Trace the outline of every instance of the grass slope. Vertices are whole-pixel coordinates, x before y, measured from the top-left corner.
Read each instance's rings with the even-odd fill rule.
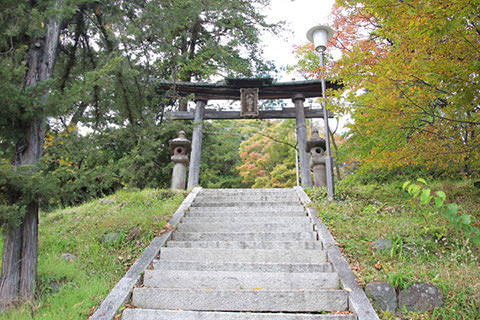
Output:
[[[78,206],[48,213],[41,213],[39,231],[39,252],[37,300],[19,309],[0,315],[0,319],[86,319],[95,309],[155,236],[163,229],[166,223],[185,197],[185,193],[174,193],[170,191],[149,189],[141,191],[119,191],[114,195]],[[75,261],[67,261],[61,258],[64,253],[75,254]],[[0,248],[4,249],[0,239]]]
[[[402,189],[402,182],[363,185],[347,180],[338,184],[337,193],[340,200],[329,203],[325,199],[325,190],[313,190],[309,193],[319,211],[319,216],[331,230],[362,285],[372,281],[387,281],[398,291],[418,282],[427,282],[437,285],[442,291],[445,298],[444,306],[426,314],[399,311],[395,314],[384,313],[377,309],[381,319],[480,319],[480,281],[479,248],[472,245],[442,216],[431,207],[414,205]],[[454,202],[460,205],[462,211],[480,218],[480,190],[476,188],[468,181],[461,182],[438,182],[431,185],[432,189],[445,191],[448,196],[447,201]],[[373,249],[372,244],[379,238],[390,239],[393,245],[390,250],[380,251]]]

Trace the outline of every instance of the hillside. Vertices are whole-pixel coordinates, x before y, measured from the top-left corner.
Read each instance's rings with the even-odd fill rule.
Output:
[[[25,305],[22,309],[1,315],[1,319],[86,319],[102,300],[149,243],[164,227],[167,221],[184,198],[185,193],[176,193],[166,190],[145,189],[141,191],[120,191],[111,196],[89,202],[80,206],[68,208],[47,213],[41,213],[39,231],[38,300],[31,304]],[[0,248],[4,247],[0,239]]]
[[[473,244],[463,232],[438,212],[433,205],[421,205],[418,200],[414,202],[402,188],[403,181],[380,183],[370,182],[364,185],[352,176],[338,183],[336,192],[338,200],[330,203],[325,200],[324,191],[318,189],[308,192],[319,212],[319,217],[327,224],[359,280],[361,285],[371,282],[388,282],[398,292],[416,283],[431,283],[440,288],[445,298],[443,307],[435,309],[432,313],[420,314],[398,310],[394,315],[376,308],[379,315],[383,320],[398,319],[480,319],[480,247]],[[461,181],[438,181],[425,186],[434,191],[443,190],[447,196],[446,203],[458,203],[460,215],[471,215],[475,217],[472,221],[478,221],[480,212],[480,190],[474,186],[471,180]]]

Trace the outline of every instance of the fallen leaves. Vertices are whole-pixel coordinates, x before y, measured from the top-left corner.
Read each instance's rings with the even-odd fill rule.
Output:
[[[163,234],[175,228],[174,227],[174,226],[169,223],[167,223],[163,229],[159,231],[159,235]]]

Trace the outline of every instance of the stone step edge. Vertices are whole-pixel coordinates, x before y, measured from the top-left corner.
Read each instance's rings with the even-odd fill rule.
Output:
[[[337,274],[333,272],[321,272],[308,274],[302,273],[278,272],[253,272],[231,271],[219,271],[213,272],[209,271],[173,270],[145,270],[143,286],[153,288],[202,288],[207,287],[211,289],[226,290],[239,290],[260,288],[263,290],[302,290],[339,289],[339,279]]]
[[[294,187],[301,202],[305,208],[308,215],[316,226],[319,237],[321,240],[334,269],[338,274],[343,288],[349,291],[348,299],[349,305],[349,310],[355,313],[359,320],[380,320],[372,305],[364,292],[357,283],[356,277],[345,258],[343,256],[333,237],[327,227],[318,217],[318,211],[311,206],[312,202],[302,187]]]
[[[265,311],[276,312],[288,311],[294,312],[343,311],[348,310],[348,292],[341,289],[295,290],[223,290],[204,288],[206,289],[181,289],[159,288],[135,288],[132,295],[132,304],[140,308],[161,309],[176,309],[196,311],[206,311],[210,310],[225,311],[252,311],[261,312]]]
[[[198,311],[163,310],[127,308],[124,311],[122,315],[122,320],[278,320],[356,320],[357,318],[355,314],[310,314],[288,313],[255,313],[233,312]]]
[[[334,272],[331,262],[305,263],[245,263],[223,262],[197,262],[177,260],[162,261],[156,258],[153,262],[153,270],[181,270],[204,271],[209,271],[213,272],[222,271],[238,271],[249,272],[249,270],[254,270],[254,272],[289,272],[293,271],[301,273]]]
[[[273,207],[271,208],[280,207],[299,207],[300,205],[298,201],[254,201],[256,202],[248,201],[235,201],[231,202],[196,202],[192,204],[192,208],[246,208],[244,207],[257,209],[260,208],[264,208]]]
[[[251,233],[251,232],[192,232],[177,231],[173,234],[172,239],[178,241],[183,238],[194,237],[215,237],[217,236],[221,239],[209,240],[198,240],[201,241],[247,241],[245,240],[235,240],[235,237],[247,237],[251,239],[252,235],[257,235],[261,234],[263,238],[264,237],[271,237],[272,240],[274,236],[281,235],[285,239],[289,237],[294,238],[289,241],[291,241],[317,240],[317,233],[313,231],[293,232],[278,232],[280,233],[268,232],[264,233],[260,232]],[[182,240],[185,241],[198,241],[196,240]],[[221,240],[223,239],[229,239],[227,240]]]
[[[305,231],[314,231],[314,226],[311,222],[306,221],[293,224],[287,223],[268,223],[264,222],[256,223],[219,223],[215,222],[209,223],[200,223],[190,222],[180,223],[175,230],[187,232],[225,232],[234,231],[238,232],[242,231],[249,232],[260,232],[264,231],[277,232],[289,232],[296,231],[300,232]]]
[[[183,216],[182,223],[221,223],[238,224],[255,223],[278,223],[282,224],[287,223],[301,223],[306,222],[311,223],[311,220],[306,216],[248,216],[232,217],[234,216],[226,217],[219,216],[215,217],[201,217]]]
[[[193,241],[170,240],[166,243],[166,247],[175,247],[198,248],[213,248],[252,249],[281,249],[285,250],[306,249],[310,250],[323,249],[323,246],[321,242],[316,240],[294,241],[224,241],[220,240],[216,241],[212,240],[212,241],[205,240]]]
[[[257,261],[262,262],[268,262],[268,260],[279,263],[282,258],[288,263],[297,261],[305,263],[311,263],[315,261],[322,262],[329,261],[325,250],[318,249],[318,250],[301,249],[293,250],[271,249],[231,249],[187,248],[163,247],[160,251],[160,260],[176,260],[178,256],[181,260],[205,262],[214,261],[226,262],[231,261],[248,263]]]

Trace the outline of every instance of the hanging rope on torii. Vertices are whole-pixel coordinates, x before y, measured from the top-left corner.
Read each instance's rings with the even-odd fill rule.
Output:
[[[323,109],[313,109],[304,107],[305,98],[314,98],[322,96],[321,80],[298,81],[288,82],[276,82],[271,78],[242,78],[238,79],[228,78],[223,81],[214,84],[204,83],[192,83],[163,81],[159,83],[158,88],[160,94],[176,99],[192,96],[197,106],[194,111],[177,111],[166,114],[172,120],[193,120],[194,124],[187,189],[191,189],[199,184],[199,180],[203,129],[203,120],[240,119],[284,119],[295,118],[302,187],[312,187],[310,163],[307,148],[307,134],[305,118],[323,118]],[[224,111],[205,108],[209,100],[241,100],[241,111]],[[274,100],[276,99],[292,99],[295,108],[282,108],[282,110],[258,110],[258,100]],[[341,85],[327,80],[327,88],[335,90],[341,87]],[[333,117],[329,113],[329,118]]]

